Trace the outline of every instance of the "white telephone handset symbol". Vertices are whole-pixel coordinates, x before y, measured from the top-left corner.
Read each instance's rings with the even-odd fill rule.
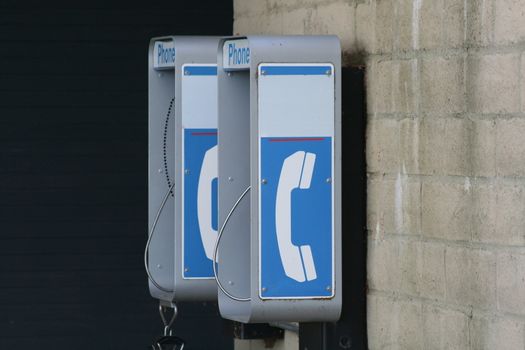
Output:
[[[217,156],[217,146],[214,146],[207,151],[204,156],[199,178],[197,193],[197,214],[200,234],[203,244],[206,257],[210,260],[213,260],[213,251],[217,235],[217,230],[213,229],[212,224],[212,181],[218,177]]]
[[[315,280],[317,275],[310,245],[297,246],[292,243],[291,202],[291,195],[293,190],[297,188],[306,189],[310,187],[316,156],[315,154],[302,151],[297,151],[284,160],[280,175],[277,191],[275,212],[276,230],[277,241],[282,264],[286,275],[291,278],[299,282]]]

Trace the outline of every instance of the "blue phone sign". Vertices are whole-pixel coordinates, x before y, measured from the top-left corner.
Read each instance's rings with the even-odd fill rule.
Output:
[[[332,172],[332,137],[263,137],[261,141],[260,193],[261,197],[260,212],[260,298],[325,298],[333,296],[333,218]]]
[[[217,235],[217,129],[184,129],[184,136],[184,259],[184,278],[213,278],[213,271],[212,260],[213,250]]]

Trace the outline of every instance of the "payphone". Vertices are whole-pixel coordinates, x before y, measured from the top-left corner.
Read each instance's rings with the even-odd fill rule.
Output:
[[[148,189],[149,217],[149,236],[145,254],[145,263],[151,295],[167,305],[175,301],[192,300],[216,300],[217,289],[214,279],[212,261],[213,249],[217,235],[217,74],[216,55],[219,38],[214,37],[193,37],[169,36],[154,38],[150,41],[149,56],[149,176]]]
[[[296,321],[301,322],[334,321],[339,318],[342,300],[341,259],[341,52],[339,39],[334,36],[248,36],[227,38],[220,40],[218,54],[218,99],[219,137],[218,160],[219,216],[220,228],[214,256],[218,256],[217,274],[219,307],[222,317],[242,322]]]

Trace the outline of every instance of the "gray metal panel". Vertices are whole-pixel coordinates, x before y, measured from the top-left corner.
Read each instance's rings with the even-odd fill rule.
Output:
[[[167,289],[173,290],[173,293],[167,293],[159,290],[149,282],[151,296],[166,302],[192,300],[215,300],[217,296],[217,288],[214,280],[191,280],[183,279],[182,274],[183,265],[182,258],[182,235],[183,231],[182,210],[183,203],[182,194],[182,132],[181,89],[182,65],[190,63],[206,63],[215,64],[219,37],[188,37],[172,36],[152,39],[150,44],[149,63],[149,228],[151,226],[160,204],[167,192],[168,186],[164,171],[162,147],[165,119],[170,100],[174,97],[175,101],[169,126],[167,142],[168,146],[168,170],[172,183],[175,182],[174,197],[169,198],[160,218],[150,246],[149,256],[150,270],[157,282]],[[175,68],[170,70],[153,70],[152,48],[155,41],[170,39],[174,41],[175,49]]]
[[[250,160],[249,71],[226,73],[222,68],[222,60],[218,60],[219,125],[219,223],[223,223],[228,213],[234,204],[250,183]],[[218,254],[219,262],[218,277],[224,286],[232,293],[237,296],[246,297],[250,295],[251,286],[250,271],[250,233],[249,216],[250,193],[248,193],[240,203],[224,230]],[[226,297],[220,292],[219,302],[221,310],[232,319],[244,322],[248,321],[250,303],[238,303]]]
[[[190,63],[203,63],[216,64],[216,53],[219,37],[178,37],[174,37],[176,53],[175,66],[175,94],[176,98],[175,109],[175,135],[177,135],[175,142],[175,205],[175,254],[174,259],[175,271],[175,286],[174,301],[207,300],[217,300],[217,286],[213,279],[202,279],[198,280],[194,279],[183,279],[183,263],[182,259],[183,255],[182,237],[183,231],[182,208],[183,204],[182,191],[183,162],[182,161],[182,135],[183,131],[182,118],[181,97],[182,65]]]
[[[219,307],[223,317],[245,322],[292,321],[310,322],[317,321],[333,321],[339,318],[342,303],[341,256],[341,145],[341,52],[339,40],[336,36],[248,36],[251,59],[250,71],[234,72],[230,77],[223,71],[222,52],[224,41],[236,38],[226,38],[220,41],[218,54],[219,106],[219,194],[219,217],[222,224],[232,204],[247,185],[251,184],[250,201],[250,215],[240,217],[235,225],[230,223],[220,248],[221,254],[219,276],[224,283],[231,279],[250,277],[250,302],[235,302],[219,291]],[[258,147],[257,66],[261,63],[332,63],[335,68],[335,136],[334,159],[334,209],[335,223],[334,227],[335,251],[335,296],[330,299],[261,300],[259,296],[258,265],[259,256],[258,241],[258,163]],[[240,168],[241,164],[245,167],[250,163],[250,178],[248,183],[243,172],[242,184],[232,186],[233,190],[228,189],[224,178],[226,168],[233,167]],[[245,106],[246,92],[236,95],[234,91],[228,91],[234,84],[228,82],[236,74],[249,74],[249,107]],[[245,155],[248,147],[242,132],[246,132],[247,126],[239,128],[239,124],[245,125],[249,121],[250,134],[249,157]],[[251,240],[227,240],[227,236],[242,237],[249,234]],[[230,270],[231,259],[239,266],[234,270]],[[242,154],[238,155],[229,153],[236,149],[242,149]],[[234,139],[232,130],[240,130]],[[226,135],[229,146],[223,146]],[[246,250],[250,251],[250,256],[245,258]]]
[[[163,199],[169,188],[167,182],[163,157],[163,137],[166,118],[171,100],[174,96],[174,69],[158,70],[153,70],[153,46],[155,41],[161,40],[170,41],[172,37],[157,37],[150,40],[148,59],[149,65],[148,72],[149,78],[148,97],[149,131],[148,138],[149,146],[148,195],[148,232],[152,226],[155,217]],[[151,273],[156,282],[168,290],[172,290],[174,281],[174,268],[173,264],[174,254],[173,248],[174,238],[174,199],[169,198],[163,210],[156,227],[149,251],[149,264]],[[172,301],[173,294],[158,289],[148,280],[151,295],[159,300]],[[167,132],[167,150],[171,153],[174,148],[174,129],[170,128]],[[173,182],[174,168],[173,159],[168,159],[168,172]],[[173,126],[174,112],[172,108],[170,126]]]

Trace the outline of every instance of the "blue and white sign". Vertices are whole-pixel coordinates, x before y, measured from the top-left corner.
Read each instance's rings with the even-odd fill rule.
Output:
[[[224,42],[223,47],[223,68],[226,70],[236,70],[249,69],[251,60],[249,43],[247,39],[239,39],[237,40],[228,40]]]
[[[183,142],[182,146],[183,180],[182,192],[183,202],[183,267],[182,276],[186,279],[208,279],[213,278],[213,252],[217,236],[217,179],[218,175],[217,156],[217,69],[216,65],[191,63],[182,66],[181,91],[182,133]]]
[[[217,155],[217,129],[184,129],[184,237],[184,278],[213,278],[213,268],[212,264],[214,247],[217,236],[217,182],[218,178]]]
[[[260,137],[260,267],[260,298],[265,299],[328,298],[333,296],[334,284],[333,218],[332,161],[332,137]]]
[[[174,68],[175,64],[175,49],[173,41],[157,41],[154,43],[153,56],[153,66],[155,69],[164,68]]]

